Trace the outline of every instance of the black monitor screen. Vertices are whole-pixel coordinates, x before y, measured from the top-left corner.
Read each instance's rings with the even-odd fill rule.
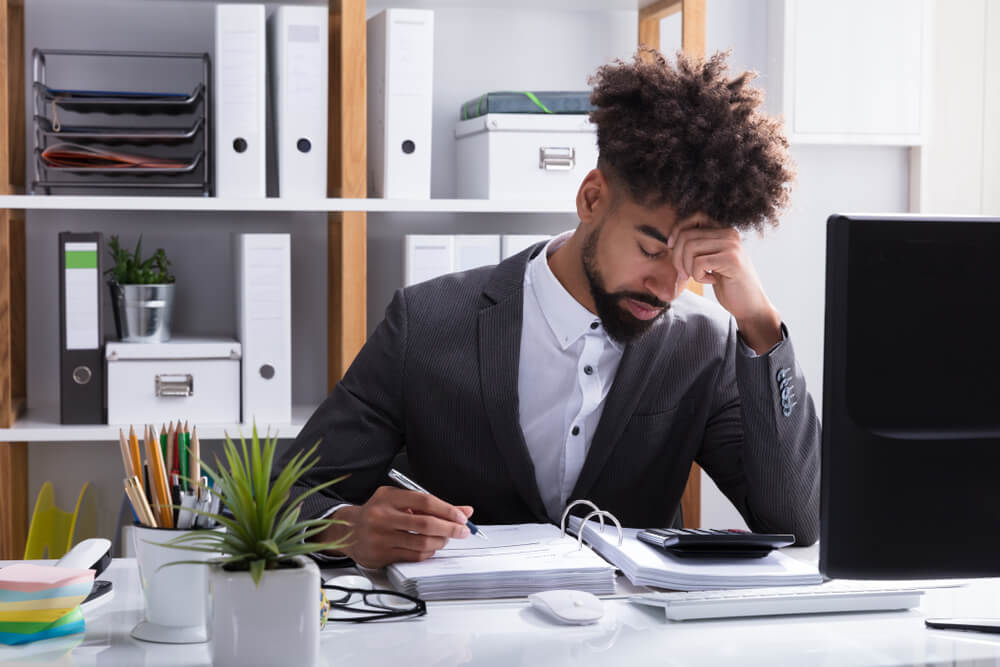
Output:
[[[1000,220],[980,218],[933,219],[904,216],[831,216],[828,222],[823,427],[823,471],[821,567],[830,576],[890,578],[1000,575],[1000,370]]]

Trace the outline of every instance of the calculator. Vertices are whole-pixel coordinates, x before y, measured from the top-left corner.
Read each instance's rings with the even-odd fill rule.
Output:
[[[663,529],[653,528],[640,531],[637,535],[638,539],[680,557],[698,557],[757,558],[765,556],[774,549],[791,545],[796,541],[793,534],[765,534],[733,529]]]

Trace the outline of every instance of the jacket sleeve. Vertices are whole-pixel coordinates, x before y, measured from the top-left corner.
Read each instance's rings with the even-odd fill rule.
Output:
[[[725,355],[704,438],[697,460],[739,511],[752,529],[759,532],[794,533],[797,545],[813,544],[818,537],[819,517],[819,464],[820,424],[802,372],[795,360],[794,349],[783,324],[783,339],[765,355],[755,356],[745,351],[731,319]]]
[[[290,502],[295,503],[300,495],[317,485],[345,474],[345,479],[302,500],[301,518],[320,518],[338,504],[365,502],[378,486],[386,482],[386,473],[396,455],[404,445],[403,418],[403,368],[407,341],[406,302],[403,290],[397,290],[382,321],[365,344],[343,378],[310,418],[292,445],[284,453],[279,462],[279,469],[283,468],[296,453],[306,451],[317,444],[318,463],[306,472],[291,492]]]

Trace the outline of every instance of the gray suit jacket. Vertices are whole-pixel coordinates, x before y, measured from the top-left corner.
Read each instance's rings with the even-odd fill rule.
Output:
[[[304,500],[302,516],[316,518],[340,502],[363,503],[378,486],[389,483],[385,475],[397,453],[405,446],[414,479],[447,502],[474,506],[474,520],[486,524],[548,521],[519,423],[517,387],[525,266],[541,244],[490,267],[449,275],[397,291],[381,322],[344,377],[312,416],[284,458],[319,441],[319,463],[292,494],[347,472],[350,477]],[[587,498],[632,527],[668,526],[677,512],[692,461],[701,465],[756,531],[795,533],[799,543],[813,543],[817,539],[819,484],[819,423],[788,338],[765,356],[751,358],[740,349],[734,320],[717,305],[689,293],[675,300],[663,321],[637,342],[627,345],[571,499]]]

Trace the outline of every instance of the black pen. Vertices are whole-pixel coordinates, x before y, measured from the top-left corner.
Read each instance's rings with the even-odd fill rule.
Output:
[[[433,495],[431,493],[395,469],[391,469],[388,473],[388,477],[395,481],[405,488],[410,490],[429,495]],[[476,535],[484,539],[488,539],[485,533],[473,523],[466,519],[466,525],[469,529],[472,535]]]

